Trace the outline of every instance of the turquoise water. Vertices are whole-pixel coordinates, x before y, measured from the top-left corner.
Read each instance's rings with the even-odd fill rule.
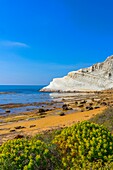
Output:
[[[0,85],[0,104],[18,103],[27,103],[40,102],[44,102],[51,101],[50,93],[39,92],[40,89],[44,87],[42,84],[42,86],[38,85],[34,86],[28,85],[30,86],[26,85]]]

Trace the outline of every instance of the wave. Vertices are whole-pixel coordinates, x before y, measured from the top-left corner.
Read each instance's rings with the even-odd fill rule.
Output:
[[[3,94],[15,94],[15,92],[0,92],[1,96]]]

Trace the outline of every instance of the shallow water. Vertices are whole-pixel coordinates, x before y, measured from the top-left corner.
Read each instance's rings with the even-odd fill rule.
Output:
[[[9,115],[10,114],[17,114],[21,112],[31,111],[32,110],[37,109],[40,107],[38,106],[27,106],[23,107],[20,107],[8,109],[10,110],[10,113],[6,113],[5,109],[0,109],[0,115],[5,116]]]
[[[39,92],[40,89],[44,87],[45,86],[8,86],[10,85],[6,86],[6,85],[4,86],[0,86],[0,104],[18,103],[25,103],[42,102],[51,101],[51,99],[52,99],[50,95],[49,95],[50,93]]]

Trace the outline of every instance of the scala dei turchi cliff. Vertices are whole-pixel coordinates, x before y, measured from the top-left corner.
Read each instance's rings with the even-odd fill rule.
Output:
[[[67,75],[62,78],[57,78],[53,79],[53,81],[47,86],[42,89],[41,90],[41,91],[50,92],[64,92],[89,91],[97,91],[109,89],[113,88],[113,55],[111,56],[109,56],[105,61],[101,63],[97,63],[87,68],[80,69],[76,71],[69,72],[68,75]]]

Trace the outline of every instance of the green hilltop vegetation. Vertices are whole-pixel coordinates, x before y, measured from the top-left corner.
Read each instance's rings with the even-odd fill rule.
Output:
[[[112,132],[113,128],[113,108],[109,108],[101,114],[93,118],[89,121],[85,121],[72,125],[74,126],[63,128],[65,129],[56,130],[43,134],[39,134],[34,137],[30,139],[25,138],[21,139],[16,139],[10,140],[4,143],[0,147],[0,170],[76,170],[113,170],[113,136]]]

